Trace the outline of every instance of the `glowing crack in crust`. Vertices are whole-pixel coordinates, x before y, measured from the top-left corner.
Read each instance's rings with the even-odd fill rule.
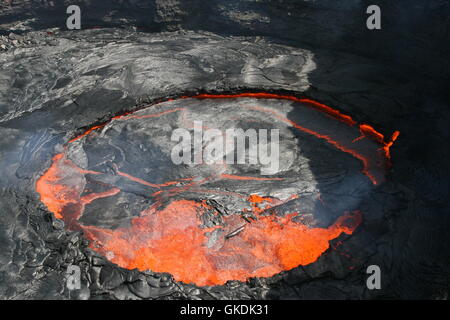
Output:
[[[90,247],[123,268],[171,273],[176,280],[199,285],[218,285],[230,280],[245,280],[251,277],[267,277],[298,266],[313,263],[329,248],[329,241],[336,238],[343,233],[351,235],[362,221],[362,214],[358,211],[345,212],[328,227],[312,227],[293,218],[301,212],[294,211],[282,216],[265,214],[269,208],[276,207],[299,197],[295,194],[284,200],[239,191],[204,187],[208,183],[226,180],[238,183],[256,182],[261,183],[282,182],[288,179],[282,175],[258,177],[236,174],[225,167],[204,171],[202,176],[180,176],[175,179],[158,183],[134,176],[113,164],[115,176],[148,189],[148,196],[153,202],[138,215],[129,219],[129,224],[112,229],[80,223],[86,207],[99,199],[116,196],[124,192],[120,186],[111,184],[101,191],[88,192],[86,178],[107,176],[104,171],[84,169],[68,157],[68,145],[81,143],[96,132],[113,125],[115,120],[122,121],[152,119],[186,112],[185,107],[177,106],[165,111],[142,114],[137,112],[116,116],[106,123],[94,126],[68,142],[63,152],[54,156],[50,167],[36,183],[36,189],[43,202],[56,218],[64,220],[68,229],[83,231],[90,241]],[[388,142],[383,135],[367,124],[359,124],[349,116],[313,100],[269,93],[241,93],[232,95],[219,95],[203,94],[191,97],[181,97],[178,101],[217,99],[217,101],[248,99],[253,99],[242,106],[249,112],[260,113],[293,129],[320,140],[334,148],[349,155],[360,162],[362,172],[373,185],[382,183],[385,171],[390,165],[390,149],[399,134],[396,130]],[[288,118],[285,113],[275,109],[259,106],[253,103],[256,98],[271,101],[290,101],[312,109],[352,129],[351,134],[334,137],[333,128],[323,130],[307,119],[301,124]],[[203,200],[208,193],[238,199],[249,205],[239,214],[223,215],[207,201]],[[206,214],[216,217],[221,223],[207,227],[203,226],[201,217]],[[361,139],[370,139],[371,143],[361,148]],[[199,194],[197,199],[188,198],[185,194]],[[183,121],[189,125],[184,113]]]

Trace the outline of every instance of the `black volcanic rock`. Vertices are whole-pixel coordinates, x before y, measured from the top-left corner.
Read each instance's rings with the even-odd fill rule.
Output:
[[[95,30],[65,31],[65,7],[68,2],[19,0],[0,4],[0,171],[0,298],[5,299],[97,299],[254,298],[339,298],[343,299],[400,298],[449,298],[449,204],[448,91],[448,5],[448,1],[379,1],[383,11],[383,30],[372,33],[365,29],[365,1],[242,1],[215,2],[180,1],[79,1],[85,13],[84,26],[111,27]],[[317,226],[317,218],[335,217],[347,209],[361,209],[365,221],[351,237],[333,240],[332,247],[313,264],[271,277],[202,288],[178,282],[164,274],[121,269],[93,252],[83,234],[66,230],[41,202],[35,188],[36,180],[50,167],[52,157],[63,150],[62,145],[91,126],[110,119],[112,115],[140,108],[159,99],[199,92],[238,92],[245,89],[301,94],[332,106],[359,121],[373,125],[387,137],[396,129],[402,133],[391,150],[393,165],[384,184],[368,189],[360,179],[350,180],[345,167],[323,165],[313,169],[314,179],[321,181],[319,189],[331,206],[324,207],[313,198],[301,203],[304,210],[314,207],[315,215],[306,216],[311,226]],[[120,195],[87,205],[87,211],[98,213],[102,220],[83,217],[83,223],[116,228],[148,204],[141,187],[129,183],[127,198]],[[114,168],[101,163],[112,152],[102,153],[86,149],[70,150],[74,161],[90,163],[108,174],[101,182],[126,184],[114,176]],[[382,291],[366,290],[366,267],[372,264],[380,265],[383,274]],[[82,287],[75,295],[64,284],[68,265],[80,266]],[[299,204],[294,200],[273,210],[281,215]],[[306,143],[302,147],[313,157],[316,144]],[[324,151],[328,164],[335,158],[333,151]],[[133,199],[135,207],[126,207],[125,199]],[[228,211],[219,200],[215,205],[222,210]],[[127,168],[133,164],[126,159],[121,162]],[[131,152],[133,146],[120,146]],[[295,121],[296,113],[287,115]]]

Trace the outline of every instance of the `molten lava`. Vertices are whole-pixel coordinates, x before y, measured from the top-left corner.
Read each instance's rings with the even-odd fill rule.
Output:
[[[285,217],[257,215],[258,219],[250,223],[246,223],[236,215],[225,217],[225,227],[219,227],[200,229],[199,215],[209,209],[201,203],[185,200],[179,200],[171,203],[158,213],[133,219],[130,228],[119,228],[111,231],[93,227],[84,227],[87,237],[94,240],[93,248],[107,256],[113,256],[111,261],[124,268],[144,270],[150,269],[157,272],[170,272],[176,280],[199,285],[213,285],[222,284],[231,279],[244,281],[250,277],[268,277],[285,270],[289,270],[299,265],[306,265],[316,261],[319,256],[329,248],[329,241],[337,237],[342,233],[351,234],[360,223],[362,217],[358,211],[341,216],[330,228],[311,228],[291,220],[294,213]],[[206,233],[221,229],[222,235],[210,249],[207,245],[208,239]],[[225,236],[244,226],[240,233],[232,237]]]
[[[241,194],[236,192],[204,189],[200,185],[212,179],[267,182],[284,180],[278,177],[254,177],[223,173],[206,178],[188,177],[161,183],[153,183],[116,169],[116,175],[154,190],[148,194],[156,202],[137,216],[131,219],[129,225],[112,229],[84,225],[79,221],[87,205],[101,198],[115,196],[123,191],[113,186],[104,191],[85,194],[86,178],[90,175],[103,175],[103,173],[81,168],[67,158],[66,151],[54,156],[51,167],[37,181],[36,188],[41,200],[54,215],[65,222],[68,229],[83,231],[91,242],[90,247],[123,268],[171,273],[176,280],[199,285],[218,285],[230,280],[245,280],[251,277],[269,277],[282,271],[315,262],[329,247],[329,241],[338,237],[343,233],[351,235],[361,222],[362,218],[360,211],[346,212],[327,228],[312,228],[298,221],[293,221],[293,217],[303,213],[294,211],[282,216],[264,214],[265,210],[299,197],[295,195],[285,201],[253,194]],[[351,144],[365,137],[369,137],[378,143],[388,162],[390,158],[390,148],[400,133],[395,132],[387,143],[384,136],[367,124],[358,125],[362,137],[353,139],[350,144],[338,141],[329,136],[299,125],[274,111],[259,107],[253,107],[256,111],[268,113],[276,119],[323,141],[361,161],[363,165],[362,172],[375,184],[379,183],[372,169],[377,164],[367,155],[353,148]],[[224,215],[220,224],[207,228],[202,225],[201,216],[207,213],[215,215],[221,214],[205,201],[170,199],[185,192],[224,194],[246,200],[250,207],[241,214],[250,213],[253,219],[244,219],[240,214]],[[307,99],[268,93],[242,93],[234,95],[217,95],[203,94],[192,97],[199,99],[221,99],[246,97],[268,99],[281,99],[304,103],[350,126],[355,126],[356,122],[351,117],[320,103]],[[91,128],[68,142],[72,143],[80,140],[106,125],[106,123]],[[151,118],[182,110],[180,107],[168,111],[142,116],[138,119]],[[138,118],[130,112],[113,118],[125,120]],[[163,198],[170,200],[163,205]]]

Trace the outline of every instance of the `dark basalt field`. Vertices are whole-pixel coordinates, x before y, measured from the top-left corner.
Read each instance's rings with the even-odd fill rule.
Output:
[[[340,5],[333,1],[208,1],[108,1],[79,1],[84,17],[82,30],[65,30],[65,2],[16,1],[0,3],[0,299],[448,299],[450,290],[449,143],[449,27],[447,20],[450,6],[445,1],[381,3],[384,7],[384,28],[371,34],[365,27],[365,0]],[[261,164],[174,164],[171,157],[173,129],[182,128],[191,133],[199,120],[204,128],[279,129],[279,163],[269,175],[261,174]],[[382,289],[368,290],[366,268],[371,265],[379,265],[382,275]],[[70,265],[81,269],[81,289],[68,290],[65,273]],[[247,151],[262,145],[247,145]]]

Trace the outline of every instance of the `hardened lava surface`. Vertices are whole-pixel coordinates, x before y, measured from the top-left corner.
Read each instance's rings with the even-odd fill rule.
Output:
[[[228,280],[246,280],[252,277],[267,277],[298,266],[314,263],[329,246],[329,241],[343,233],[351,235],[361,222],[362,215],[358,208],[358,200],[365,196],[372,187],[383,182],[390,162],[390,148],[399,133],[395,131],[392,140],[385,142],[383,136],[368,125],[357,125],[353,119],[327,106],[308,99],[265,93],[244,93],[233,95],[199,95],[156,104],[139,111],[115,117],[107,124],[95,126],[69,141],[63,152],[56,155],[50,168],[37,182],[36,189],[45,205],[72,230],[82,230],[91,242],[91,248],[123,268],[167,272],[173,275],[175,280],[202,285],[224,284]],[[278,129],[277,142],[261,137],[242,145],[241,160],[226,161],[226,155],[216,156],[215,161],[205,162],[204,158],[212,144],[219,142],[223,149],[233,141],[223,141],[229,128],[258,132],[262,129],[269,133]],[[201,146],[195,150],[195,141],[188,142],[189,158],[204,157],[198,163],[174,164],[171,155],[178,142],[171,139],[172,132],[181,128],[192,131],[193,140],[198,139],[194,130],[215,128],[223,137],[198,142]],[[249,159],[257,156],[263,146],[271,154],[270,172],[264,171],[261,163]],[[337,205],[329,198],[329,190],[321,186],[332,183],[334,192],[350,192],[355,199],[341,196]],[[340,178],[331,173],[331,169],[346,172]],[[276,143],[277,155],[272,144]]]
[[[112,28],[71,32],[54,30],[33,31],[2,37],[7,49],[0,52],[0,77],[0,297],[4,299],[306,299],[447,298],[449,286],[448,221],[448,96],[438,88],[441,81],[388,62],[334,50],[317,49],[258,36],[243,37],[194,31],[151,33]],[[176,127],[191,128],[192,120],[202,120],[205,127],[279,128],[281,145],[279,172],[262,176],[257,166],[174,166],[168,157],[170,130]],[[176,256],[165,237],[198,237],[187,249],[195,249],[197,263]],[[366,289],[366,267],[376,264],[382,269],[382,290]],[[65,283],[65,272],[71,264],[81,268],[81,289],[69,291]],[[193,272],[184,275],[176,264],[207,266],[203,279]],[[155,253],[165,255],[168,265],[158,265],[158,260],[133,258]],[[255,244],[268,241],[266,257],[258,251],[258,245],[248,248],[250,235]],[[246,92],[279,95],[270,97],[238,96]],[[227,251],[231,246],[244,255],[238,256]],[[198,97],[205,93],[232,97]],[[232,265],[240,272],[224,274]],[[57,193],[68,196],[53,203]],[[160,230],[164,224],[167,234],[146,231]],[[305,250],[312,238],[315,250]],[[302,102],[278,96],[296,96]],[[288,242],[277,251],[274,244]]]

